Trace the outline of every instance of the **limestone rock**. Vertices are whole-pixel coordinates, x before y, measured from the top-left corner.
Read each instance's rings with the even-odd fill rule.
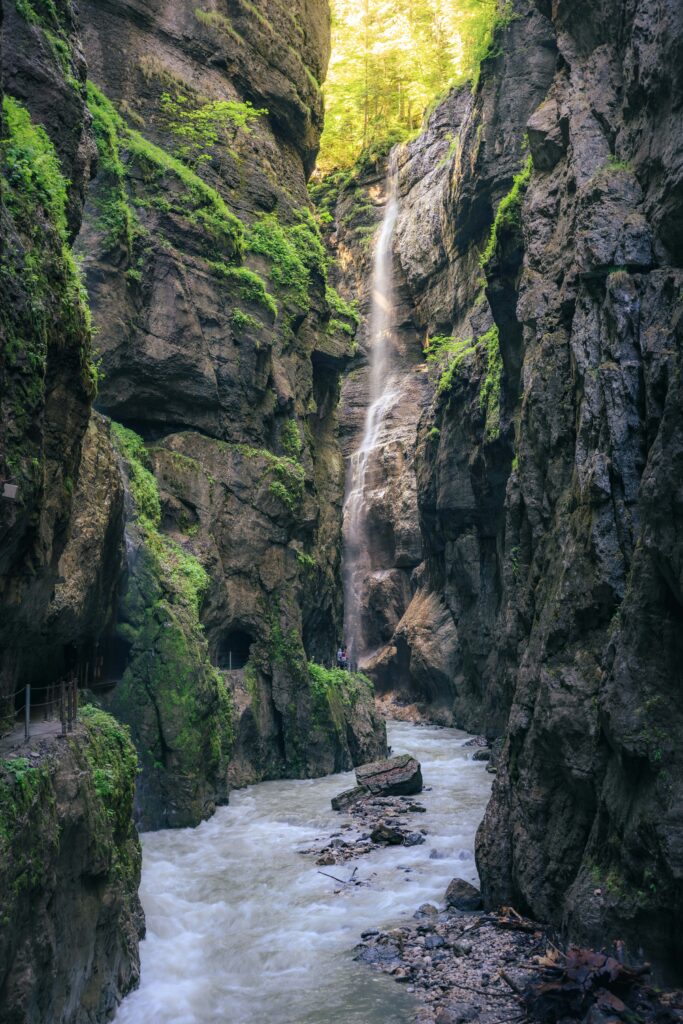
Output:
[[[480,891],[474,886],[462,879],[458,878],[454,878],[448,885],[445,896],[446,906],[463,911],[474,911],[480,909],[483,905]]]
[[[359,786],[364,787],[373,795],[413,795],[421,792],[423,787],[421,768],[419,762],[409,755],[400,755],[380,761],[376,761],[356,768],[356,778]]]
[[[0,772],[0,901],[4,925],[0,934],[0,1019],[9,1024],[31,1024],[51,1020],[63,1020],[75,1024],[108,1021],[125,995],[139,985],[139,940],[144,937],[144,916],[137,892],[140,880],[141,848],[131,816],[137,760],[126,730],[104,713],[86,707],[69,743],[56,737],[31,740],[30,765],[24,756],[3,760]],[[107,778],[107,796],[102,795],[98,774]]]

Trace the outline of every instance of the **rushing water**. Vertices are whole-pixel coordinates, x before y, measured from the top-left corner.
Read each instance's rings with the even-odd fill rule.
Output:
[[[420,728],[404,723],[390,723],[389,736],[395,752],[411,752],[421,761],[426,790],[419,798],[428,813],[411,816],[413,827],[429,829],[426,843],[418,847],[380,849],[349,864],[319,869],[312,854],[300,854],[315,839],[332,833],[348,818],[330,810],[330,797],[353,784],[350,773],[313,780],[264,783],[232,794],[230,804],[197,828],[145,834],[141,895],[147,918],[147,939],[141,944],[142,972],[141,988],[125,1000],[116,1018],[117,1024],[380,1024],[412,1021],[414,1003],[402,987],[353,961],[350,954],[363,929],[397,924],[425,901],[439,902],[452,876],[476,881],[472,842],[491,788],[484,764],[472,761],[464,733],[448,729]],[[357,876],[368,885],[340,888],[319,870],[347,878],[357,864]]]
[[[399,210],[396,161],[392,159],[387,177],[386,202],[380,233],[375,246],[369,340],[369,392],[363,432],[359,445],[350,458],[347,476],[346,498],[344,508],[344,553],[345,635],[353,661],[364,652],[361,624],[360,598],[363,577],[370,567],[370,556],[366,525],[366,484],[370,462],[377,445],[383,423],[400,392],[393,365],[395,342],[395,304],[393,270],[393,239]]]

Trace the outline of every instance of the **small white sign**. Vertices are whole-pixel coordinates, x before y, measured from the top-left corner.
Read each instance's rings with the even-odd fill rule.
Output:
[[[16,500],[18,493],[19,487],[15,484],[5,483],[3,486],[3,497],[13,500]]]

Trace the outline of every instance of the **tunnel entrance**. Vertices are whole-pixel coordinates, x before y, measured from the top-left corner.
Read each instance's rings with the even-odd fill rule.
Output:
[[[240,669],[245,667],[248,662],[254,637],[246,631],[241,629],[234,629],[225,633],[220,641],[217,653],[217,660],[219,668],[231,670]]]

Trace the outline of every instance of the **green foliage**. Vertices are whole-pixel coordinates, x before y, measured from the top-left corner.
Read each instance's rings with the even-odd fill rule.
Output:
[[[477,347],[472,338],[450,338],[447,343],[442,344],[439,355],[437,359],[439,363],[446,363],[439,376],[437,387],[437,396],[443,396],[450,393],[468,358],[476,353]]]
[[[61,171],[61,165],[47,133],[42,126],[33,124],[27,109],[11,96],[6,95],[2,101],[7,135],[3,142],[3,153],[6,177],[11,190],[4,198],[10,207],[20,213],[27,212],[36,207],[42,207],[45,215],[66,244],[68,240],[67,218],[66,213],[68,199],[67,182]]]
[[[249,330],[260,331],[263,327],[262,321],[236,307],[232,310],[231,319],[233,327],[237,333],[244,333]]]
[[[285,454],[294,460],[298,460],[302,452],[303,446],[296,419],[293,418],[286,421],[283,426],[281,432],[281,444]]]
[[[485,428],[485,440],[490,441],[497,439],[500,432],[500,406],[503,366],[500,350],[498,329],[495,324],[488,331],[476,338],[457,338],[450,336],[435,336],[429,339],[425,347],[428,362],[435,364],[439,371],[437,394],[440,398],[449,394],[471,360],[483,351],[486,356],[486,370],[479,394],[479,407],[486,413]],[[438,428],[432,428],[428,436],[431,440],[439,437]]]
[[[500,202],[491,230],[487,245],[480,258],[480,265],[485,268],[494,256],[496,251],[501,230],[506,229],[511,230],[519,226],[523,199],[530,180],[533,167],[530,154],[522,169],[513,179],[513,184],[511,190]]]
[[[633,164],[629,161],[624,160],[619,158],[615,155],[611,155],[608,160],[607,164],[607,168],[611,170],[620,170],[629,172],[633,172]]]
[[[334,0],[332,7],[333,18],[332,57],[325,87],[326,115],[319,165],[324,173],[335,167],[349,167],[372,141],[380,144],[386,139],[400,140],[419,129],[424,111],[433,99],[446,89],[476,76],[480,60],[489,51],[495,23],[509,17],[508,4],[502,14],[497,14],[497,0],[365,0],[361,5],[355,0]]]
[[[351,338],[355,338],[356,328],[349,323],[336,319],[331,319],[328,324],[326,332],[329,335],[333,335],[339,332],[345,334]]]
[[[234,282],[243,300],[262,306],[276,318],[278,313],[278,306],[273,296],[267,291],[265,283],[259,274],[245,267],[230,267],[219,261],[209,261],[209,265],[214,272],[225,279]]]
[[[298,564],[301,566],[305,573],[310,574],[314,572],[317,567],[317,564],[314,557],[304,552],[298,551],[296,556]]]
[[[180,206],[176,203],[177,211],[186,216],[190,222],[201,225],[215,241],[227,248],[231,256],[240,258],[243,248],[244,230],[242,222],[230,211],[221,196],[189,167],[159,147],[145,139],[138,131],[128,128],[125,140],[125,147],[131,155],[158,175],[171,174],[185,186],[186,194]]]
[[[101,205],[101,222],[107,233],[105,243],[111,246],[122,243],[126,246],[129,256],[132,256],[136,239],[145,235],[136,213],[129,202],[126,187],[126,172],[121,158],[122,138],[126,130],[125,124],[111,103],[91,81],[87,83],[87,102],[93,121],[93,126],[98,153],[98,173],[106,176],[107,184],[104,200]],[[127,273],[130,278],[137,274],[141,280],[141,273],[132,268]]]
[[[219,145],[228,148],[239,130],[249,132],[252,123],[268,113],[266,109],[256,109],[249,101],[218,100],[196,101],[184,94],[164,92],[160,99],[163,127],[180,141],[175,155],[195,168],[201,162],[212,160],[211,150]]]
[[[205,11],[199,8],[195,8],[194,14],[197,21],[215,34],[225,36],[240,44],[244,44],[244,40],[231,24],[230,20],[219,12],[215,11]]]
[[[161,511],[157,483],[149,468],[149,458],[143,440],[133,431],[113,421],[111,427],[112,434],[118,449],[128,463],[131,493],[135,502],[138,514],[145,527],[154,530],[160,525]]]
[[[328,283],[326,287],[326,300],[329,306],[338,317],[342,317],[351,322],[347,324],[342,324],[341,329],[354,336],[360,321],[357,301],[349,302],[339,295],[335,288]]]
[[[479,402],[480,408],[486,411],[485,432],[485,438],[489,441],[495,440],[500,435],[500,403],[503,365],[499,343],[499,331],[495,325],[479,338],[478,344],[486,346],[487,360],[487,366],[486,375],[481,388]]]
[[[311,283],[311,276],[314,272],[325,279],[327,272],[327,259],[317,226],[309,209],[305,208],[297,212],[295,224],[282,225],[275,213],[264,214],[247,230],[246,243],[247,250],[267,257],[270,262],[270,275],[274,284],[303,311],[308,311],[310,304],[309,291]]]

